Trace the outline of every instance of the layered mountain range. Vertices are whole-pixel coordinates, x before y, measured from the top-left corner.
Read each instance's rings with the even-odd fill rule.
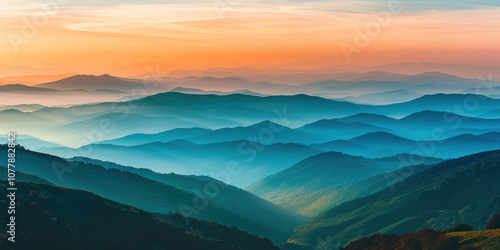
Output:
[[[48,247],[108,249],[112,248],[137,249],[140,242],[148,249],[331,249],[378,244],[389,236],[397,244],[405,240],[421,237],[452,237],[440,231],[464,222],[474,230],[483,230],[492,215],[499,212],[498,174],[500,154],[500,100],[495,92],[500,85],[492,79],[486,87],[481,81],[438,72],[389,72],[372,69],[361,73],[322,69],[307,71],[258,70],[253,68],[215,69],[205,70],[179,70],[153,77],[147,74],[128,78],[105,75],[60,75],[56,69],[51,76],[22,78],[10,76],[0,90],[3,99],[0,108],[2,138],[6,143],[10,131],[17,132],[15,153],[20,212],[26,215],[20,220],[19,229],[24,235],[24,247],[33,249],[41,245]],[[8,164],[0,164],[0,174],[8,176]],[[131,224],[148,229],[136,234]],[[101,226],[97,232],[90,231],[93,224]],[[0,145],[0,151],[8,151],[8,145]],[[405,65],[399,65],[398,71],[406,71]],[[453,237],[471,237],[465,233]],[[35,78],[49,80],[36,83]],[[2,162],[8,162],[5,153]],[[0,186],[9,185],[3,180]]]

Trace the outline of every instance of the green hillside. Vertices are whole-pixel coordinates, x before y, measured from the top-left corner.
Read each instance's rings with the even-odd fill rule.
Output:
[[[308,216],[314,215],[331,206],[339,202],[344,201],[342,190],[349,192],[345,188],[358,182],[376,175],[396,170],[411,164],[410,158],[420,159],[409,154],[385,158],[373,159],[353,156],[336,152],[327,152],[310,157],[296,164],[291,167],[273,175],[264,178],[246,188],[249,191],[263,198],[290,210]],[[432,158],[424,158],[423,162],[430,164],[440,162],[440,159]],[[363,196],[361,192],[358,197]],[[386,178],[382,179],[387,183]],[[385,188],[387,185],[378,188]],[[365,195],[371,194],[364,192]]]
[[[356,241],[352,242],[341,250],[357,250],[380,249],[412,249],[447,250],[455,249],[460,250],[470,250],[474,249],[491,250],[498,249],[500,246],[500,230],[498,229],[493,230],[469,231],[445,233],[433,230],[434,229],[425,229],[415,233],[408,233],[403,235],[387,234],[375,234],[369,237],[364,237]]]
[[[444,162],[436,165],[422,172],[409,177],[393,186],[369,196],[348,202],[335,207],[310,220],[298,228],[288,242],[312,247],[316,246],[318,238],[343,245],[354,239],[378,233],[401,234],[418,231],[427,228],[444,229],[459,223],[466,223],[470,225],[476,230],[485,228],[487,220],[492,213],[500,211],[500,190],[492,187],[500,187],[500,151],[490,151]]]
[[[26,173],[16,170],[15,175],[15,180],[20,181],[26,182],[30,182],[51,185],[54,184],[47,180],[31,174]],[[0,179],[6,179],[8,175],[8,168],[4,166],[0,165]]]
[[[139,209],[108,200],[91,193],[84,191],[55,186],[22,182],[17,182],[16,203],[16,238],[15,249],[58,249],[62,250],[87,249],[183,249],[211,249],[215,250],[230,249],[238,249],[251,243],[253,247],[248,249],[277,249],[270,241],[261,239],[236,230],[230,230],[219,225],[219,229],[234,237],[230,244],[219,239],[209,238],[194,232],[189,232]],[[7,182],[0,179],[0,193],[4,198],[7,194]],[[6,217],[0,217],[1,224],[7,224]],[[5,200],[0,200],[2,208],[7,205]],[[11,242],[2,242],[5,246]],[[194,224],[193,228],[201,228]]]
[[[17,170],[26,172],[44,178],[57,185],[90,191],[103,197],[139,208],[149,212],[163,213],[170,212],[181,212],[186,215],[197,218],[212,221],[231,226],[236,226],[242,230],[278,241],[285,239],[290,235],[295,227],[304,221],[303,217],[295,214],[247,193],[245,203],[239,204],[235,202],[222,202],[223,196],[212,195],[213,189],[205,195],[202,189],[187,191],[149,179],[137,174],[112,168],[107,169],[99,165],[67,161],[61,158],[18,148],[16,150],[17,161],[16,166]],[[0,146],[0,150],[5,149],[5,146]],[[245,205],[249,208],[242,209]],[[206,198],[211,197],[213,201]]]

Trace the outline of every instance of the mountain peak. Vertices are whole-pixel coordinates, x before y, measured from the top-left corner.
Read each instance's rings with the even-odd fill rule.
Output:
[[[39,87],[43,87],[64,90],[68,90],[83,89],[89,91],[104,89],[113,90],[129,91],[140,84],[112,76],[108,74],[98,76],[94,75],[76,75],[65,78],[57,81],[39,84],[35,86]]]
[[[26,113],[17,109],[4,109],[6,110],[1,110],[0,112],[4,113],[5,114],[21,114]]]
[[[315,121],[315,122],[304,125],[303,127],[324,127],[339,126],[345,126],[346,124],[342,122],[338,121],[334,119],[320,119],[322,120]]]
[[[181,87],[179,86],[177,87],[173,88],[175,89],[170,90],[170,92],[181,91],[194,91],[192,90],[198,91],[202,91],[202,90],[194,88]]]
[[[402,142],[409,142],[410,140],[385,132],[379,132],[381,131],[377,132],[371,132],[354,138],[349,140],[349,141],[353,142],[357,142],[369,140],[371,141],[374,140],[386,140],[384,141],[390,140],[394,140]]]
[[[359,113],[357,114],[337,119],[341,121],[346,121],[353,122],[360,121],[360,122],[368,120],[390,121],[392,121],[396,120],[396,119],[383,115],[378,114],[366,113]]]
[[[482,100],[492,100],[492,98],[483,95],[469,94],[450,94],[439,93],[435,94],[428,94],[408,102],[422,102],[420,101],[427,102],[436,102],[455,101],[459,101],[463,102],[466,98],[474,97],[479,99]]]
[[[414,75],[414,77],[429,77],[440,78],[457,80],[463,79],[459,77],[454,75],[444,73],[437,71],[429,71],[431,72],[426,72]]]
[[[280,128],[287,128],[287,127],[276,123],[269,120],[264,120],[266,121],[259,122],[255,124],[248,126],[250,128],[273,128],[271,127]]]
[[[442,120],[446,118],[452,117],[471,118],[469,117],[468,117],[449,112],[437,111],[428,110],[424,110],[424,111],[417,112],[409,115],[400,119],[402,121],[408,122],[412,122],[417,120],[421,121],[422,120],[434,120],[438,121]]]

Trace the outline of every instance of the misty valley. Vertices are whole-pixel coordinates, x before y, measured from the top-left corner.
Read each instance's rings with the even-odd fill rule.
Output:
[[[45,247],[113,249],[137,248],[154,249],[357,249],[364,244],[392,247],[414,241],[418,246],[441,245],[450,248],[489,246],[500,232],[486,227],[491,216],[500,211],[500,194],[496,188],[500,183],[500,116],[493,115],[500,107],[500,100],[490,96],[465,93],[444,93],[424,92],[407,100],[386,104],[365,104],[314,94],[318,82],[301,85],[299,90],[309,94],[295,94],[296,86],[280,87],[285,94],[275,94],[273,85],[261,86],[245,80],[245,90],[237,93],[211,92],[175,87],[168,91],[128,99],[112,96],[105,102],[68,105],[52,104],[3,106],[0,115],[5,122],[0,125],[5,132],[14,127],[18,133],[15,139],[0,147],[4,152],[15,148],[17,222],[15,230],[23,236],[21,246],[32,249],[41,244]],[[104,86],[111,92],[141,84],[136,80],[108,76],[77,76],[38,85],[44,88],[19,87],[0,90],[7,94],[28,95],[34,98],[77,87],[87,91]],[[423,74],[413,77],[415,84],[387,72],[385,79],[396,90],[403,86],[418,86],[424,82],[446,82],[450,89],[466,89],[473,80],[442,74]],[[458,232],[483,232],[489,236],[477,236],[466,242]],[[408,240],[392,238],[381,243],[379,236],[398,234]],[[362,76],[380,80],[380,71]],[[10,168],[2,163],[2,176],[7,176]],[[451,229],[460,224],[468,224],[468,230]],[[138,233],[135,224],[149,228]],[[338,83],[322,82],[323,89]],[[432,237],[432,241],[422,241],[421,237]],[[184,86],[186,80],[179,80],[179,86]],[[0,185],[9,186],[8,179]],[[350,85],[361,83],[354,79]],[[490,82],[499,87],[500,82]]]

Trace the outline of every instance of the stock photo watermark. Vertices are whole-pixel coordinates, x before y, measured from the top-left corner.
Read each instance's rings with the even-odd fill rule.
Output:
[[[219,19],[224,19],[227,12],[233,11],[239,6],[242,4],[243,0],[213,0],[213,6]]]
[[[339,46],[348,64],[352,63],[352,58],[353,54],[359,54],[371,44],[374,39],[380,35],[384,28],[386,28],[392,23],[394,15],[402,12],[404,8],[399,0],[392,0],[387,3],[386,10],[378,12],[371,12],[371,18],[372,20],[368,22],[362,27],[355,26],[355,32],[352,42],[341,42]]]
[[[7,137],[8,142],[7,145],[7,179],[7,197],[6,199],[8,203],[7,211],[9,224],[8,222],[7,226],[8,230],[6,232],[8,236],[8,241],[15,243],[16,241],[16,193],[17,189],[16,184],[16,138],[16,133],[10,132]]]
[[[31,8],[28,10],[33,11],[29,15],[20,17],[20,24],[18,27],[18,31],[9,32],[6,36],[12,48],[16,53],[21,50],[21,46],[26,45],[39,34],[40,30],[48,25],[51,19],[55,17],[59,13],[61,6],[68,3],[68,0],[42,0],[42,1],[30,3]],[[3,10],[5,7],[5,5],[1,5]]]

